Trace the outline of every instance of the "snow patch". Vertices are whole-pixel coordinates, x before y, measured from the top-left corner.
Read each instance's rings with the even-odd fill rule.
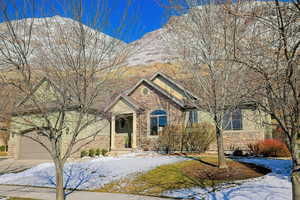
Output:
[[[206,200],[273,200],[292,200],[292,188],[291,184],[290,177],[292,162],[289,160],[263,159],[245,159],[243,158],[238,161],[244,162],[251,163],[263,166],[268,168],[272,170],[272,172],[260,178],[257,178],[244,181],[238,181],[234,184],[223,184],[217,187],[217,191],[213,192],[213,188],[202,188],[198,187],[185,189],[175,190],[166,192],[163,194],[170,197],[185,198],[189,198],[199,200],[205,199]]]
[[[65,185],[69,188],[90,189],[96,189],[110,182],[138,172],[144,172],[153,169],[158,166],[185,160],[187,159],[175,156],[164,156],[154,153],[133,153],[129,154],[116,157],[102,157],[91,160],[85,160],[78,162],[67,163],[64,168],[64,173]],[[53,163],[45,163],[19,173],[11,173],[0,176],[0,184],[11,184],[24,185],[39,186],[54,187],[55,183],[55,171]]]

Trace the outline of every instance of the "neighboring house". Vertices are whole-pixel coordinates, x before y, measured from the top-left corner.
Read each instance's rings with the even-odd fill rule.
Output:
[[[49,115],[48,119],[54,124],[59,112],[58,104],[55,103],[56,95],[60,95],[60,91],[56,85],[44,77],[35,87],[32,94],[29,95],[16,105],[17,109],[17,112],[12,113],[11,122],[11,131],[17,132],[38,126],[42,126],[48,122],[41,116],[41,110],[46,110],[47,115]],[[49,153],[38,143],[30,138],[10,133],[8,148],[9,155],[17,159],[50,159]],[[109,149],[110,143],[110,136],[109,138],[110,129],[109,120],[102,120],[91,124],[81,132],[78,138],[83,138],[101,129],[101,132],[95,137],[94,141],[88,144],[87,147],[97,147],[105,149]],[[62,151],[65,152],[67,146],[71,140],[72,136],[68,133],[77,126],[76,122],[78,115],[78,111],[79,105],[70,103],[65,114],[65,119],[67,128],[64,130],[61,147]],[[25,134],[44,142],[49,148],[50,145],[46,137],[38,135],[34,131],[31,133]],[[98,115],[103,115],[96,109],[89,109],[89,116],[94,117]],[[34,99],[37,99],[40,109],[32,105],[31,99],[31,95],[35,95]],[[80,152],[76,152],[75,156],[78,156]]]
[[[93,126],[103,126],[105,123],[107,126],[96,139],[95,142],[84,149],[92,148],[109,149],[113,154],[138,150],[156,150],[159,136],[159,131],[169,124],[180,124],[197,123],[207,121],[211,121],[208,113],[202,112],[194,106],[187,103],[186,99],[197,99],[197,96],[179,84],[163,73],[157,72],[149,79],[142,79],[132,87],[127,89],[113,100],[105,109],[105,113],[108,113],[111,118],[101,124],[96,124]],[[227,125],[224,132],[224,141],[226,150],[232,150],[232,148],[239,148],[246,149],[248,144],[261,140],[268,136],[270,130],[256,122],[260,121],[256,118],[257,114],[255,109],[243,106],[241,109],[227,115],[225,119]],[[34,142],[16,135],[10,137],[9,143],[11,155],[21,159],[32,159],[46,157],[45,154],[38,145],[33,145]],[[22,115],[35,116],[36,113],[25,112],[16,114],[15,117],[22,117]],[[76,113],[76,108],[70,111],[70,115]],[[211,150],[216,150],[216,145],[211,145]],[[48,82],[44,80],[38,87]],[[67,135],[64,140],[68,139]]]

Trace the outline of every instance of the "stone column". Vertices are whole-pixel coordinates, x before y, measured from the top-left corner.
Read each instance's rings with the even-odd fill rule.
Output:
[[[111,149],[114,150],[115,148],[115,134],[116,136],[115,131],[115,117],[113,114],[111,121]]]
[[[133,124],[132,139],[132,148],[137,148],[137,143],[136,145],[137,137],[137,114],[135,113],[133,113]]]

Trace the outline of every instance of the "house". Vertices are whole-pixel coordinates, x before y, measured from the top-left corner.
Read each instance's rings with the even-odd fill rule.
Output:
[[[188,122],[197,123],[207,121],[211,121],[209,115],[191,104],[187,103],[186,99],[197,99],[198,97],[194,94],[163,73],[158,72],[148,79],[142,79],[133,86],[122,92],[107,105],[104,109],[105,113],[109,113],[110,118],[100,124],[94,124],[90,130],[100,127],[106,126],[100,134],[95,138],[94,142],[84,149],[97,148],[110,150],[112,154],[141,150],[145,151],[150,150],[156,150],[160,131],[169,124],[187,124]],[[256,110],[250,107],[245,106],[240,109],[226,116],[228,124],[224,133],[225,150],[230,150],[237,148],[247,149],[247,144],[262,140],[270,134],[270,130],[253,119],[257,116]],[[34,142],[17,135],[11,136],[9,142],[9,146],[10,154],[17,158],[24,159],[34,159],[49,158],[46,153],[38,144],[34,144]],[[25,112],[14,116],[19,117],[26,115],[31,117],[37,114],[30,112]],[[38,85],[37,89],[46,84],[52,84],[45,80]],[[76,108],[71,108],[69,114],[73,116],[76,112]],[[216,145],[211,145],[210,150],[216,150]],[[64,140],[68,141],[68,136],[64,136]],[[83,134],[88,134],[88,130]],[[80,155],[76,153],[75,157]]]
[[[8,144],[8,151],[9,155],[17,159],[51,159],[50,155],[44,147],[40,144],[32,139],[33,138],[39,141],[42,141],[46,147],[51,148],[49,140],[44,136],[40,134],[36,134],[35,127],[42,127],[50,121],[50,123],[55,124],[60,113],[59,103],[56,103],[59,95],[61,95],[60,89],[52,82],[46,78],[42,78],[34,88],[32,94],[30,94],[21,100],[16,106],[17,107],[16,111],[11,113],[10,128],[11,132]],[[92,133],[100,131],[98,135],[91,138],[95,139],[86,146],[93,147],[100,147],[104,149],[109,149],[110,145],[110,126],[108,120],[101,120],[96,123],[90,123],[87,127],[83,129],[77,137],[81,139],[84,138]],[[76,128],[79,110],[80,106],[70,102],[65,109],[65,123],[66,127],[63,129],[61,149],[64,154],[72,138],[72,137],[69,133]],[[82,124],[86,122],[85,118],[94,118],[104,114],[98,111],[100,110],[90,108],[82,120]],[[26,133],[26,137],[15,134],[12,132],[19,132],[25,130],[29,130],[33,128],[32,132]],[[38,102],[38,107],[33,105],[32,99]],[[47,118],[43,117],[46,112]],[[33,94],[35,98],[30,98]],[[78,143],[79,147],[83,143]],[[73,155],[78,156],[78,153]]]

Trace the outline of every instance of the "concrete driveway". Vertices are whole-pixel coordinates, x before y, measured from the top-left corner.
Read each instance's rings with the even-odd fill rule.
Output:
[[[16,186],[0,185],[0,196],[20,197],[29,198],[48,200],[55,200],[55,191],[54,189],[46,188],[42,188],[23,186]],[[75,192],[71,194],[66,198],[69,200],[81,200],[85,199],[92,200],[166,200],[166,198],[149,197],[149,196],[130,195],[126,194],[108,193],[91,192],[83,191],[75,191]]]
[[[5,159],[0,159],[0,175],[7,173],[14,173],[26,170],[27,169],[31,168],[39,164],[47,162],[52,162],[49,160],[23,160]]]

